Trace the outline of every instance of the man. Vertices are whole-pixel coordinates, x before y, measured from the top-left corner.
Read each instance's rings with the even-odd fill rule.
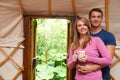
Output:
[[[106,46],[112,58],[114,56],[115,50],[116,41],[114,35],[112,33],[108,32],[103,29],[102,28],[101,24],[103,19],[103,13],[101,9],[97,8],[93,8],[89,13],[89,18],[91,25],[91,36],[96,36],[100,37]],[[98,69],[102,69],[102,72],[103,80],[111,80],[110,75],[110,67],[108,66],[104,66],[96,64],[91,66],[89,65],[84,66],[78,65],[77,64],[76,69],[81,72],[84,73],[88,73],[94,71]]]

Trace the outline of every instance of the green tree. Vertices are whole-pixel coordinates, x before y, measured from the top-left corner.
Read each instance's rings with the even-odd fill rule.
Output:
[[[37,46],[37,53],[38,63],[36,69],[36,76],[37,80],[66,80],[66,63],[65,65],[66,55],[65,57],[66,53],[67,37],[67,20],[65,19],[37,19],[38,24],[37,29],[37,36],[36,40]]]

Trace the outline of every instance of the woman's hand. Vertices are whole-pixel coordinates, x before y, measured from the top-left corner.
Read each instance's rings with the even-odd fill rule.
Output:
[[[77,54],[74,53],[72,57],[73,62],[76,62],[77,60]]]
[[[81,62],[86,62],[88,60],[88,56],[86,55],[85,54],[82,58],[78,57],[78,60]]]

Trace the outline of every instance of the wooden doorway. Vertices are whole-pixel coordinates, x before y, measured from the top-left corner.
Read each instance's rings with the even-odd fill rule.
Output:
[[[36,28],[36,22],[34,22],[34,29],[33,26],[32,19],[35,18],[42,18],[40,17],[45,18],[50,18],[50,16],[44,16],[36,15],[38,16],[34,15],[25,15],[24,18],[24,34],[25,38],[24,45],[25,46],[24,53],[24,63],[23,61],[24,65],[23,80],[35,80],[35,69],[33,67],[33,61],[36,55],[35,52],[36,54],[36,47],[35,43],[36,45],[36,39],[35,41],[36,37],[36,31],[35,26]],[[69,19],[70,21],[70,23],[68,25],[68,30],[67,34],[68,32],[67,39],[67,53],[69,53],[69,47],[72,41],[73,37],[73,17],[69,16],[65,17],[67,16],[63,17],[65,16],[60,17],[62,16],[57,16],[60,18]],[[67,78],[65,79],[70,80],[74,80],[72,79],[73,77],[73,73],[71,73],[71,70],[67,69],[67,76],[66,74]],[[51,18],[53,18],[52,16]]]

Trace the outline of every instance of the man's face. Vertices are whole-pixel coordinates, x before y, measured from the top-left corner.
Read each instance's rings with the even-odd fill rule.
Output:
[[[91,14],[90,18],[90,22],[93,28],[97,28],[100,27],[101,23],[103,18],[101,13],[99,12],[93,11]]]

